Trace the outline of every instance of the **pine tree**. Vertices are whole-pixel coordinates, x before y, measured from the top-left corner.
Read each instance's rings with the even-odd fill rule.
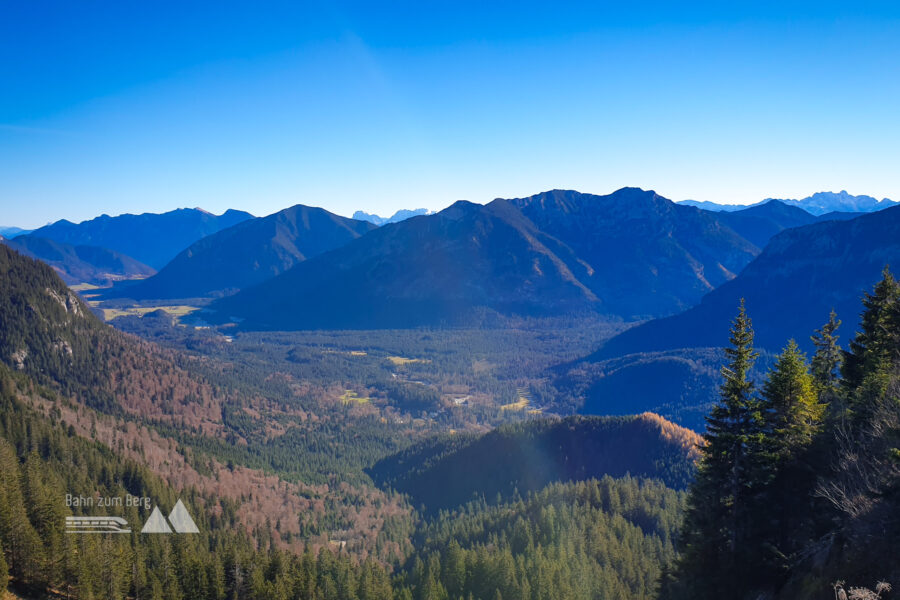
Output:
[[[754,515],[759,509],[758,498],[764,485],[767,459],[765,429],[766,423],[761,403],[754,395],[754,385],[750,374],[758,354],[754,349],[752,324],[742,300],[731,329],[730,346],[724,350],[729,363],[722,370],[723,381],[719,401],[707,419],[708,425],[699,469],[689,497],[688,509],[681,537],[682,555],[674,575],[675,581],[662,592],[668,597],[728,597],[735,585],[745,585],[754,563],[748,555],[757,542],[752,526]],[[718,577],[719,573],[728,574],[726,579]]]
[[[762,391],[764,409],[767,416],[767,447],[770,451],[769,471],[765,487],[762,491],[762,504],[767,507],[778,506],[779,510],[761,511],[756,520],[762,542],[759,546],[760,566],[760,578],[775,583],[790,565],[790,560],[784,560],[798,550],[798,543],[787,532],[797,530],[812,520],[809,489],[815,485],[816,469],[809,464],[808,451],[821,428],[826,405],[820,402],[816,384],[809,370],[805,357],[794,340],[790,340],[768,375]]]
[[[830,313],[828,322],[815,332],[811,339],[816,348],[811,364],[812,375],[820,395],[832,397],[838,393],[839,376],[842,359],[842,352],[838,342],[839,336],[835,334],[841,323],[833,309]]]
[[[872,293],[866,293],[863,300],[864,310],[861,316],[861,330],[851,342],[849,350],[844,352],[842,372],[845,389],[858,391],[856,397],[851,398],[851,406],[860,402],[860,395],[866,396],[871,392],[879,396],[886,387],[888,374],[891,364],[900,358],[900,285],[890,272],[889,267],[884,267],[882,280],[876,285]]]
[[[824,406],[819,401],[813,378],[810,374],[805,357],[794,340],[790,340],[770,372],[764,386],[762,394],[765,408],[770,423],[769,434],[776,453],[780,456],[787,456],[810,443],[818,429],[824,413]]]

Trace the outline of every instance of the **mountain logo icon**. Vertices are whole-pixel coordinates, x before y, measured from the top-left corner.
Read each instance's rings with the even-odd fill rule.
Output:
[[[141,533],[149,533],[168,534],[173,533],[173,528],[175,533],[199,533],[199,530],[181,500],[179,499],[170,514],[167,521],[156,505],[153,510],[149,518],[142,529]]]

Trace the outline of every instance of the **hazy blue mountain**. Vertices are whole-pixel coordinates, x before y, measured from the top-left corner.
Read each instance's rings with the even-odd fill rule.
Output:
[[[153,298],[190,298],[237,290],[259,283],[283,272],[299,262],[343,245],[375,228],[373,224],[336,215],[320,208],[297,205],[265,217],[251,219],[203,238],[180,253],[155,276],[137,284],[122,288],[119,293],[136,299]]]
[[[431,214],[428,209],[422,208],[410,210],[406,209],[402,209],[398,211],[391,217],[383,217],[361,211],[356,211],[353,215],[352,219],[363,220],[379,226],[389,223],[394,223],[402,221],[415,216]]]
[[[8,239],[12,239],[19,236],[24,235],[31,233],[32,230],[26,230],[18,227],[6,226],[0,226],[0,237]]]
[[[721,212],[717,217],[739,234],[762,249],[774,235],[786,229],[816,222],[817,217],[798,207],[788,205],[779,201],[770,201],[765,203],[736,211]]]
[[[525,198],[509,200],[542,231],[554,237],[572,250],[561,258],[579,278],[600,300],[599,310],[628,318],[636,318],[673,313],[693,305],[706,293],[733,277],[759,252],[758,248],[724,225],[717,215],[673,203],[652,191],[645,191],[638,188],[623,188],[609,195],[601,196],[561,190],[556,190]]]
[[[517,200],[498,199],[484,206],[462,201],[436,214],[384,226],[342,247],[299,264],[275,278],[211,305],[217,319],[239,318],[245,327],[282,329],[411,327],[419,325],[473,323],[488,314],[546,316],[583,311],[626,317],[671,314],[697,302],[705,293],[732,277],[760,251],[708,212],[675,204],[651,192],[627,188],[604,197],[559,190]]]
[[[888,199],[878,200],[870,196],[862,195],[856,196],[844,191],[839,192],[819,192],[802,199],[766,199],[760,202],[748,205],[720,204],[708,201],[685,200],[679,203],[717,212],[731,212],[761,205],[774,200],[792,206],[801,208],[814,215],[818,216],[833,212],[854,213],[865,213],[872,212],[895,206],[899,203]]]
[[[77,246],[83,245],[106,248],[128,256],[155,269],[160,269],[180,252],[199,239],[251,218],[251,214],[231,209],[218,216],[194,207],[194,209],[179,209],[160,214],[146,213],[138,215],[126,214],[113,217],[105,215],[76,224],[66,220],[61,220],[35,230],[31,235]]]
[[[707,295],[699,305],[678,315],[649,322],[623,333],[609,341],[597,354],[597,358],[606,358],[639,352],[658,351],[680,348],[724,346],[727,342],[729,325],[736,312],[740,299],[745,297],[747,309],[754,322],[757,346],[774,351],[779,350],[789,338],[794,338],[803,347],[810,349],[809,335],[827,320],[829,312],[833,307],[844,322],[841,332],[844,343],[851,337],[857,324],[861,296],[877,282],[885,265],[900,265],[900,206],[845,221],[827,221],[787,230],[774,237],[764,251],[735,278]]]
[[[817,219],[818,221],[839,220],[850,220],[868,213],[862,212],[833,211],[820,215]]]
[[[881,200],[865,195],[854,196],[843,190],[839,192],[820,192],[801,200],[779,200],[790,205],[798,206],[817,216],[836,211],[843,212],[874,212],[895,206],[899,203],[886,198]]]
[[[266,329],[375,328],[413,327],[428,324],[472,322],[481,307],[502,313],[553,314],[561,311],[588,310],[597,300],[545,243],[560,244],[546,237],[511,204],[499,201],[486,206],[460,201],[439,213],[380,227],[340,248],[298,264],[281,275],[211,305],[218,319],[241,318],[245,327]]]
[[[684,200],[676,202],[681,205],[690,206],[714,212],[729,212],[743,210],[758,205],[756,204],[752,204],[748,205],[744,204],[722,204],[708,201]]]
[[[6,245],[22,254],[39,260],[51,266],[67,284],[88,283],[96,285],[106,285],[113,281],[124,279],[147,277],[155,272],[152,268],[118,252],[94,246],[76,246],[33,236],[22,236],[15,239],[3,241]]]

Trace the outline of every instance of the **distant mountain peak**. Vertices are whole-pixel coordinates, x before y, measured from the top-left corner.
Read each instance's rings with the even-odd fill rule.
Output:
[[[683,200],[679,204],[692,206],[706,210],[717,212],[730,212],[743,210],[775,201],[791,206],[798,207],[816,216],[820,216],[831,212],[844,213],[852,213],[873,212],[897,205],[898,202],[885,198],[878,200],[872,196],[851,194],[845,190],[838,192],[817,192],[803,199],[790,199],[768,198],[756,203],[747,205],[739,204],[723,204],[707,201]]]
[[[31,230],[26,230],[19,227],[11,226],[0,226],[0,237],[7,239],[11,239],[21,235],[25,235],[31,232]]]
[[[818,192],[800,200],[770,198],[763,201],[779,200],[789,205],[798,206],[817,216],[830,212],[873,212],[899,204],[887,198],[879,200],[869,195],[853,195],[844,190],[839,192],[826,191]]]
[[[399,210],[390,217],[384,217],[374,214],[367,213],[363,211],[357,211],[353,213],[352,219],[367,221],[379,226],[386,224],[399,222],[416,216],[434,214],[426,208],[411,209],[404,209]]]

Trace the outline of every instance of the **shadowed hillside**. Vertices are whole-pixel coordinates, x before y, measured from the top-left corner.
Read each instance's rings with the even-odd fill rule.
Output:
[[[411,495],[413,505],[424,504],[430,513],[453,508],[474,499],[483,498],[490,502],[499,496],[508,497],[516,491],[521,494],[537,491],[552,482],[579,481],[606,476],[619,477],[625,475],[659,478],[672,488],[683,489],[691,479],[700,438],[694,433],[648,413],[635,417],[604,418],[596,417],[572,417],[560,420],[542,420],[502,427],[480,437],[461,436],[427,442],[380,461],[369,472],[380,485]]]

